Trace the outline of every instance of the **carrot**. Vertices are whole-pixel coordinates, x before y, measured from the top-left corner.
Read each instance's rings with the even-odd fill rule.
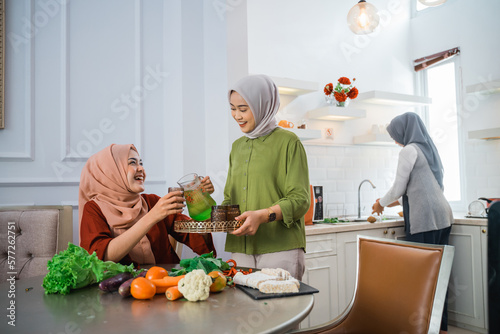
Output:
[[[173,301],[183,297],[183,294],[178,290],[178,286],[171,286],[173,287],[169,287],[166,291],[166,295],[167,299]]]
[[[157,294],[161,293],[165,293],[169,287],[177,286],[179,281],[184,277],[186,276],[184,275],[183,275],[175,277],[167,276],[163,277],[165,278],[151,280],[156,287],[156,292]]]

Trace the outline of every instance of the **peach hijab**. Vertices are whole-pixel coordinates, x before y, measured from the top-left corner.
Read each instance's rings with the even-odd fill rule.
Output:
[[[89,158],[82,170],[79,189],[79,221],[81,225],[84,206],[88,201],[92,200],[97,203],[106,219],[114,238],[126,231],[148,212],[148,207],[146,202],[140,194],[131,192],[127,178],[128,158],[130,150],[138,151],[133,144],[123,145],[112,144]],[[142,264],[155,264],[155,259],[148,239],[145,235],[131,251],[130,255],[133,261]]]

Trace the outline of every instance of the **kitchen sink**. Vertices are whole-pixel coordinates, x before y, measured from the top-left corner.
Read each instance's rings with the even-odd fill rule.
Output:
[[[394,222],[400,220],[404,219],[403,218],[398,216],[372,216],[375,217],[377,219],[375,223],[382,222]],[[368,222],[367,219],[370,216],[361,216],[361,218],[356,217],[358,216],[355,216],[351,217],[346,217],[342,219],[348,220],[351,222]]]

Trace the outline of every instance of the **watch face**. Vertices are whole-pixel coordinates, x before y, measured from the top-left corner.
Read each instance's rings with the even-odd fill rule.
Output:
[[[269,222],[275,221],[276,219],[276,213],[270,213],[269,216]]]

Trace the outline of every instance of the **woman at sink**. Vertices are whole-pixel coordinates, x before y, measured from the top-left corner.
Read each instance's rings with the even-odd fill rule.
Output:
[[[386,195],[376,201],[372,208],[374,213],[381,214],[386,206],[396,206],[402,202],[405,224],[406,240],[410,241],[433,244],[448,244],[453,219],[452,210],[443,193],[443,168],[439,154],[420,117],[411,111],[394,118],[387,127],[387,131],[397,144],[403,147],[399,155],[396,177],[394,183]],[[445,304],[441,326],[441,333],[447,333],[447,304],[445,300]]]
[[[275,117],[280,104],[278,90],[273,81],[266,75],[246,76],[232,86],[228,93],[232,116],[244,134],[233,143],[229,159],[229,170],[224,192],[224,204],[239,204],[243,213],[235,219],[245,221],[241,227],[227,236],[225,250],[232,253],[232,257],[240,266],[262,268],[282,268],[290,272],[292,276],[300,280],[305,270],[304,250],[305,246],[305,233],[304,216],[309,207],[309,186],[307,157],[301,142],[295,134],[278,127]]]

